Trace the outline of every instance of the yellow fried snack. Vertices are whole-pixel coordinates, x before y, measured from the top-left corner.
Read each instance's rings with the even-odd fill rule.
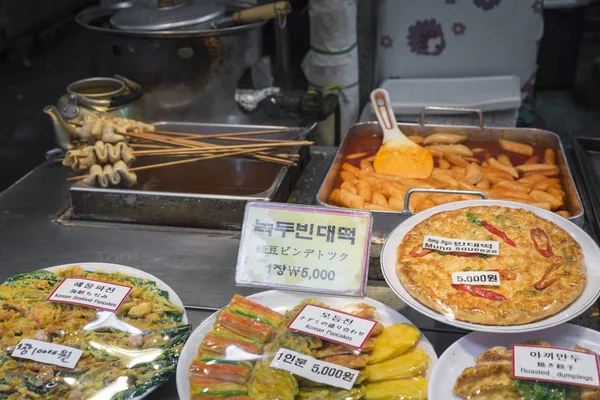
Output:
[[[369,365],[379,363],[400,355],[406,352],[416,344],[420,337],[420,332],[414,325],[399,323],[385,327],[382,333],[377,338],[376,346],[372,353],[368,363]]]
[[[365,371],[368,375],[368,380],[372,382],[411,377],[416,376],[420,374],[427,369],[429,361],[429,355],[422,350],[418,349],[413,349],[401,355],[377,364],[366,366]]]
[[[428,380],[423,377],[415,377],[413,378],[399,379],[366,384],[365,400],[422,400],[427,399],[427,394]]]

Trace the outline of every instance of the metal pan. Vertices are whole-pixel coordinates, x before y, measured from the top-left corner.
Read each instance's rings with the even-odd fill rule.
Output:
[[[400,129],[407,135],[416,135],[425,137],[436,132],[445,131],[461,132],[470,140],[486,142],[497,142],[500,138],[528,144],[552,148],[556,151],[557,161],[561,171],[561,180],[567,196],[567,209],[573,215],[568,219],[580,227],[584,224],[584,212],[582,203],[574,182],[559,136],[552,132],[544,130],[524,128],[489,128],[484,126],[483,114],[480,110],[437,107],[427,107],[421,112],[420,124],[399,124]],[[327,207],[337,207],[328,204],[328,199],[335,186],[337,178],[351,143],[362,138],[382,137],[382,132],[377,122],[357,123],[349,129],[338,150],[335,158],[316,196],[317,204]],[[377,242],[385,239],[394,228],[413,214],[407,207],[408,193],[405,200],[405,209],[401,212],[371,211],[373,216],[373,223],[372,236]],[[425,123],[426,115],[429,110],[443,111],[448,113],[457,112],[463,113],[468,112],[476,113],[479,118],[479,126],[430,125]],[[456,191],[438,190],[445,193],[456,193]]]
[[[246,202],[256,201],[273,201],[286,202],[309,158],[308,148],[303,147],[298,150],[290,150],[294,155],[297,151],[301,157],[296,167],[262,162],[242,157],[231,157],[208,160],[195,164],[184,164],[139,172],[137,184],[131,188],[95,188],[78,182],[70,188],[71,218],[77,220],[111,222],[233,230],[241,229]],[[189,123],[159,122],[154,125],[164,130],[204,134],[251,131],[261,129],[285,129],[289,132],[252,136],[257,138],[303,140],[315,126],[299,127],[232,125]],[[139,165],[143,165],[144,160],[140,158]]]

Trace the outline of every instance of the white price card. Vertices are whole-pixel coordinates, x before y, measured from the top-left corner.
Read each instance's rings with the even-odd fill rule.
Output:
[[[495,271],[462,271],[458,272],[452,273],[452,284],[464,284],[475,285],[496,286],[500,286],[500,274]]]
[[[54,290],[47,299],[49,301],[66,303],[83,306],[115,312],[119,309],[131,291],[133,287],[83,278],[65,278]]]
[[[429,235],[425,235],[423,241],[423,248],[437,250],[446,253],[458,252],[459,253],[478,253],[486,255],[499,255],[499,242],[495,241],[466,240],[462,239],[455,239]]]
[[[281,347],[275,355],[270,365],[271,368],[282,369],[315,382],[348,390],[352,388],[358,376],[359,371],[344,367],[339,365],[318,360],[305,355]]]
[[[305,291],[335,295],[365,296],[366,288],[372,219],[369,211],[340,209],[272,203],[257,202],[247,204],[245,212],[237,263],[236,284],[243,286],[252,286]]]
[[[359,349],[361,349],[378,322],[358,317],[340,311],[312,305],[309,304],[304,306],[294,319],[287,327],[291,330],[300,332],[321,338],[329,341]]]
[[[83,352],[83,351],[75,348],[47,342],[30,339],[22,339],[17,345],[10,356],[17,358],[23,358],[47,364],[55,365],[71,369],[75,367]]]
[[[553,382],[581,386],[600,387],[600,369],[597,355],[567,349],[548,347],[517,345],[513,345],[513,376],[520,379],[535,380]]]

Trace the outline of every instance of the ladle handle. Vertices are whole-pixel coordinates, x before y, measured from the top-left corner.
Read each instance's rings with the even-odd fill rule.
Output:
[[[376,115],[384,134],[384,139],[395,138],[399,136],[399,132],[403,136],[397,126],[397,122],[392,108],[388,92],[384,89],[378,88],[371,92],[371,101]]]
[[[247,24],[276,18],[276,17],[289,14],[292,10],[291,4],[287,1],[280,1],[271,3],[260,6],[247,9],[236,12],[231,16],[233,23],[238,25],[241,24]]]

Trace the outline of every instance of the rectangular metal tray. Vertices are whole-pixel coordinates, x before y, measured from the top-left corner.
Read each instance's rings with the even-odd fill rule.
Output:
[[[480,113],[480,126],[462,126],[436,125],[424,124],[424,113],[419,124],[399,124],[400,129],[407,135],[417,135],[425,137],[436,132],[446,131],[461,132],[471,140],[497,142],[498,139],[505,139],[525,143],[553,148],[557,155],[557,162],[561,169],[561,178],[567,197],[567,207],[572,216],[570,220],[579,226],[584,224],[584,210],[571,173],[560,138],[554,132],[536,129],[510,128],[488,128],[483,126],[483,118]],[[339,148],[335,158],[316,196],[317,204],[327,207],[336,207],[328,204],[328,200],[333,190],[342,165],[344,161],[349,143],[362,137],[382,137],[382,132],[377,122],[366,122],[357,124],[350,128],[343,140]],[[373,215],[373,223],[372,236],[376,242],[386,238],[393,229],[414,213],[406,210],[401,212],[371,211]]]
[[[140,171],[138,175],[138,182],[133,188],[96,188],[77,182],[70,190],[72,219],[85,220],[222,229],[241,229],[245,204],[252,201],[286,201],[309,158],[308,147],[289,152],[301,154],[296,168],[240,157],[230,157]],[[286,132],[264,135],[253,135],[252,138],[299,140],[306,138],[312,127],[292,128],[276,126],[226,125],[217,124],[160,122],[155,124],[160,130],[204,134],[208,134],[276,129],[290,129]],[[135,161],[135,166],[141,166],[150,161],[141,157]],[[241,142],[218,141],[218,143],[237,144]],[[161,162],[158,158],[152,158],[151,163]]]

